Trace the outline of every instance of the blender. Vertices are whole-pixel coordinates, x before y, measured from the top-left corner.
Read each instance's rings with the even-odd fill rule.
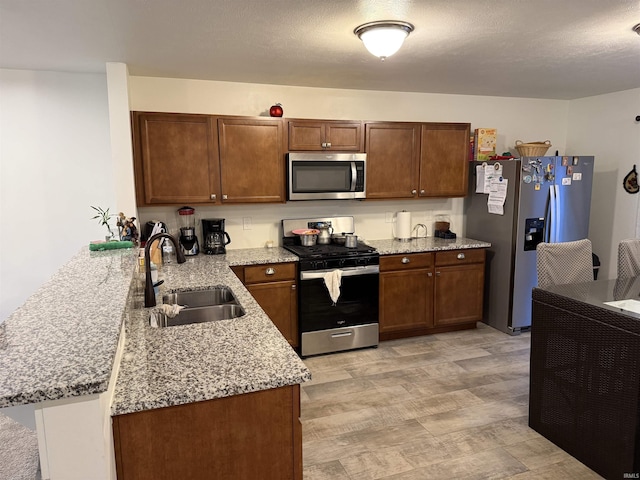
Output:
[[[180,222],[180,235],[179,239],[180,247],[185,256],[190,256],[197,255],[199,252],[199,245],[196,233],[194,209],[191,207],[185,206],[177,210]]]

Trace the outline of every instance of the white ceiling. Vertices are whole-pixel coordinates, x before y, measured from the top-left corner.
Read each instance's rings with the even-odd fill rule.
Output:
[[[640,0],[0,0],[0,68],[81,72],[105,72],[105,62],[126,62],[131,75],[185,78],[272,84],[354,89],[566,99],[572,99],[640,87],[640,36],[631,29],[640,22]],[[370,55],[352,31],[360,24],[385,18],[412,22],[416,27],[398,53],[383,62]]]

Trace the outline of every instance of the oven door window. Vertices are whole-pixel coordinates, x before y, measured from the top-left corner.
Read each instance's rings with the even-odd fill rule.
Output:
[[[335,306],[333,304],[323,279],[300,280],[300,294],[299,319],[301,332],[307,332],[372,323],[378,323],[378,291],[379,274],[366,274],[365,275],[349,276],[343,277],[340,289],[341,293]]]
[[[310,161],[292,161],[292,193],[347,192],[352,191],[352,162],[334,161],[326,162],[320,161],[316,162]]]

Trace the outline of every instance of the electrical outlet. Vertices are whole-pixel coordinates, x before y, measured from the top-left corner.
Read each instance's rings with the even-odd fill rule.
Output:
[[[385,215],[385,223],[393,223],[393,219],[394,213],[392,212],[386,212]]]
[[[243,217],[243,229],[246,230],[251,230],[252,228],[252,218],[250,217]]]

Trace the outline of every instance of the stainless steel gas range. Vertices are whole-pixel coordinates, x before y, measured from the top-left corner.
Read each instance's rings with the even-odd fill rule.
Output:
[[[375,249],[360,241],[352,248],[335,243],[307,246],[301,245],[300,237],[291,231],[311,228],[319,222],[330,224],[335,234],[354,234],[354,217],[319,217],[321,218],[282,219],[283,247],[299,257],[298,315],[300,337],[300,352],[302,356],[341,351],[378,345],[379,255]]]

